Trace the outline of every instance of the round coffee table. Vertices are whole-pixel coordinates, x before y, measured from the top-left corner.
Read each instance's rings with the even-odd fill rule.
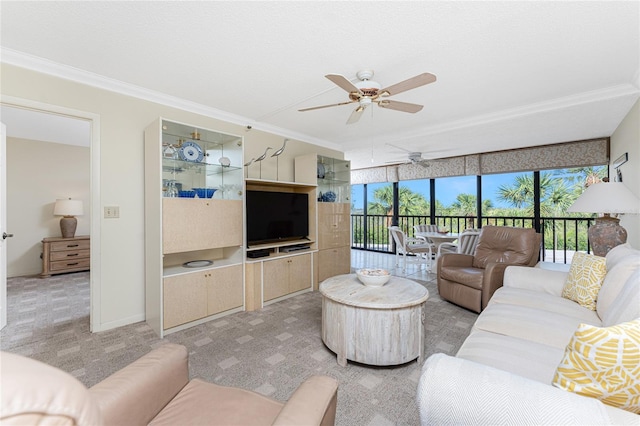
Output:
[[[346,366],[348,360],[366,364],[383,366],[403,364],[417,358],[421,363],[424,353],[424,307],[429,294],[425,287],[411,280],[394,276],[382,287],[365,286],[357,278],[355,274],[347,274],[332,277],[322,282],[319,289],[322,296],[322,340],[329,349],[336,353],[338,365]]]

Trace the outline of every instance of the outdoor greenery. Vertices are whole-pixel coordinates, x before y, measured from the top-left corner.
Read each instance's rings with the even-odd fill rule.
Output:
[[[587,251],[587,229],[591,215],[576,213],[570,213],[566,211],[589,184],[600,182],[607,174],[607,166],[599,166],[558,170],[540,173],[540,211],[544,236],[544,245],[546,249]],[[497,201],[509,207],[496,207],[492,199],[482,199],[483,224],[511,226],[533,227],[534,207],[534,177],[532,172],[516,175],[513,181],[499,186],[497,193]],[[367,204],[367,242],[385,245],[389,242],[387,229],[391,224],[394,212],[392,183],[373,190],[373,200]],[[477,218],[477,198],[475,194],[460,193],[456,197],[455,201],[446,207],[437,199],[435,223],[454,232],[461,232],[465,229],[478,227]],[[399,226],[412,235],[412,226],[421,223],[431,223],[429,202],[422,194],[414,192],[406,187],[400,186],[398,190],[399,204],[398,208]],[[360,221],[354,221],[353,232],[354,243],[359,244],[363,242],[363,232],[364,224]]]

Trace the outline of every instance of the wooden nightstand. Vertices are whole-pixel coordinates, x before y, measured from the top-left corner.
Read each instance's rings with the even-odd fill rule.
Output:
[[[73,238],[52,237],[43,239],[43,252],[41,256],[43,263],[43,272],[39,275],[44,278],[56,274],[72,272],[85,271],[90,269],[90,236],[77,236]]]

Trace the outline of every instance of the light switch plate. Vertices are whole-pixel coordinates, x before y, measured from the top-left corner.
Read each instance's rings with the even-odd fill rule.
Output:
[[[105,206],[104,209],[104,218],[119,218],[119,206]]]

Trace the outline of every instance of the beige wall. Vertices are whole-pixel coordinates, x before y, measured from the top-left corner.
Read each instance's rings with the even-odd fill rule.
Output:
[[[640,101],[637,101],[628,114],[623,120],[611,137],[611,163],[626,152],[628,155],[629,161],[620,167],[624,184],[635,194],[640,198]],[[621,218],[621,225],[627,230],[628,236],[628,241],[634,248],[640,248],[640,215],[623,215]],[[611,177],[615,178],[615,169],[611,169]]]
[[[197,114],[69,81],[2,63],[0,70],[0,90],[3,95],[16,97],[100,115],[100,148],[99,157],[100,177],[100,212],[104,206],[120,206],[120,219],[103,219],[102,215],[94,214],[98,220],[100,245],[91,254],[100,256],[101,268],[99,272],[100,294],[96,296],[100,303],[99,318],[93,318],[94,332],[144,320],[144,177],[143,140],[145,127],[159,117],[243,136],[245,143],[245,158],[251,158],[255,152],[262,152],[265,144],[275,148],[280,146],[284,138],[255,130],[247,131],[244,126],[230,123]],[[293,155],[309,148],[325,155],[342,158],[342,152],[293,141],[288,152],[279,158],[280,180],[286,180],[293,176]],[[272,163],[263,163],[263,179],[275,177]],[[255,177],[253,168],[249,170],[251,177]],[[97,272],[92,270],[92,280]]]
[[[40,256],[42,247],[41,240],[45,237],[61,237],[59,217],[53,216],[53,210],[56,199],[67,198],[83,200],[84,215],[77,217],[79,223],[75,235],[90,235],[90,206],[89,199],[90,185],[90,148],[13,138],[7,138],[7,218],[8,230],[15,235],[7,246],[7,276],[12,277],[38,274],[42,272],[42,263]]]

